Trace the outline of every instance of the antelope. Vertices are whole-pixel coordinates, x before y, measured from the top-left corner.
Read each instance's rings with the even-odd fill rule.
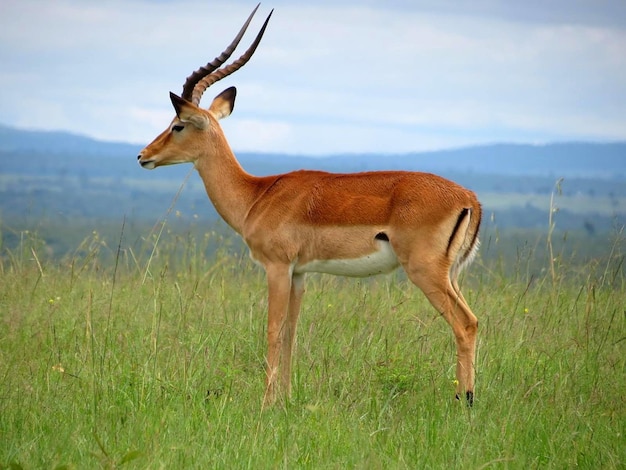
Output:
[[[456,342],[456,398],[464,397],[470,407],[474,400],[474,364],[478,321],[462,295],[457,281],[459,274],[474,258],[479,246],[478,233],[481,220],[481,205],[472,191],[434,174],[404,171],[377,171],[342,174],[311,170],[302,170],[271,176],[256,177],[248,173],[240,166],[218,122],[233,112],[237,89],[230,87],[218,94],[207,109],[200,108],[200,99],[208,87],[238,70],[249,61],[261,40],[272,14],[272,10],[252,43],[239,59],[223,66],[238,45],[259,6],[257,5],[231,44],[215,59],[194,72],[185,80],[181,97],[169,92],[176,115],[168,127],[137,155],[140,165],[147,169],[179,163],[193,163],[216,210],[228,225],[242,237],[249,249],[251,258],[265,270],[268,289],[266,384],[263,407],[291,394],[291,364],[298,318],[305,285],[305,275],[312,272],[354,277],[365,277],[393,271],[400,266],[452,328]]]

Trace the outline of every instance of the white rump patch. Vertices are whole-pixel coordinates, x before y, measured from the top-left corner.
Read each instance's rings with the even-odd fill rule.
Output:
[[[340,259],[314,260],[303,265],[296,265],[293,272],[297,273],[316,272],[342,276],[355,277],[366,277],[378,274],[388,273],[399,267],[399,262],[389,242],[377,242],[378,250],[359,258],[349,259]]]

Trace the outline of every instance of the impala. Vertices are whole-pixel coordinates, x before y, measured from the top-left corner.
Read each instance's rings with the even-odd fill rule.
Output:
[[[249,248],[252,259],[265,269],[268,286],[268,311],[265,406],[290,393],[291,361],[306,272],[315,272],[346,276],[363,277],[390,272],[402,265],[410,280],[423,291],[430,302],[451,326],[456,340],[457,358],[457,398],[464,394],[469,406],[474,400],[474,365],[477,330],[477,320],[460,291],[457,280],[459,273],[474,257],[478,248],[478,234],[481,217],[481,207],[474,193],[437,175],[419,172],[383,171],[342,174],[303,170],[272,176],[256,177],[243,170],[234,155],[218,122],[232,113],[237,92],[233,86],[217,95],[207,110],[199,107],[201,96],[209,86],[239,69],[251,58],[263,35],[273,11],[268,16],[252,44],[238,60],[223,66],[238,45],[259,5],[257,5],[231,44],[216,58],[190,75],[185,82],[181,96],[169,93],[176,115],[167,129],[141,151],[137,159],[143,168],[152,169],[164,165],[192,162],[203,181],[209,198],[222,218],[241,236]]]

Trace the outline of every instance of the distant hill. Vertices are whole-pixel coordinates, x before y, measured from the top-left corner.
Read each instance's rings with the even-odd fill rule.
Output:
[[[330,155],[326,158],[297,155],[250,153],[237,153],[240,163],[251,173],[260,175],[278,173],[295,169],[307,168],[343,172],[389,169],[399,169],[425,171],[447,174],[472,172],[477,174],[550,176],[559,177],[588,176],[610,178],[626,178],[626,142],[606,143],[580,143],[572,142],[543,145],[509,144],[496,144],[430,152],[421,152],[402,154],[354,154]],[[70,133],[23,130],[0,125],[0,172],[66,172],[79,171],[91,176],[92,170],[99,176],[121,171],[125,176],[128,171],[138,170],[135,159],[141,146],[124,143],[103,142]],[[102,165],[102,159],[95,166],[92,158],[106,158],[106,165]]]
[[[106,230],[117,237],[121,220],[128,220],[128,229],[138,240],[147,235],[155,222],[162,219],[175,200],[175,210],[171,226],[181,230],[200,224],[214,224],[218,217],[197,174],[185,179],[192,169],[191,165],[178,165],[147,172],[137,164],[136,157],[141,147],[133,144],[103,142],[70,133],[29,131],[0,126],[0,246],[19,246],[21,229],[41,232],[56,254],[72,249],[89,234]],[[484,207],[483,233],[510,228],[543,231],[547,226],[550,198],[558,179],[564,177],[562,192],[555,203],[559,209],[556,223],[559,230],[601,236],[626,224],[626,142],[607,144],[581,143],[560,143],[542,146],[502,144],[398,155],[369,154],[335,155],[324,158],[279,154],[237,153],[242,166],[252,174],[264,175],[306,168],[340,172],[392,169],[427,171],[442,175],[475,191]]]
[[[552,175],[556,177],[583,176],[625,177],[626,173],[626,142],[610,143],[591,143],[571,142],[543,145],[497,144],[418,154],[412,154],[413,158],[421,159],[427,166],[432,160],[434,168],[459,171],[473,171],[477,173],[513,175]]]
[[[31,152],[55,155],[66,154],[76,154],[100,156],[104,155],[113,156],[124,156],[137,147],[126,143],[116,143],[99,141],[91,138],[67,132],[53,131],[24,130],[5,126],[0,124],[0,151],[22,153]]]

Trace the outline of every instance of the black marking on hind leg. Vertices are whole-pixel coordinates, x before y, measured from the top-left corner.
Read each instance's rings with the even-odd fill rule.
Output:
[[[386,233],[382,232],[380,232],[375,235],[375,239],[377,240],[389,242],[389,239]]]
[[[446,250],[446,254],[449,253],[450,248],[453,241],[459,229],[461,224],[465,217],[469,214],[470,210],[469,208],[463,208],[450,235],[448,243]]]

